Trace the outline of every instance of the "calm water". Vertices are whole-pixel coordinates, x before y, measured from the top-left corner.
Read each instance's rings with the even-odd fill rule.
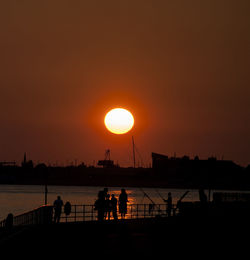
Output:
[[[0,221],[6,218],[9,212],[17,215],[29,211],[44,204],[44,186],[34,185],[0,185]],[[64,202],[69,201],[73,205],[93,205],[97,197],[98,191],[103,189],[105,187],[79,186],[48,186],[48,203],[52,204],[59,194]],[[133,204],[152,203],[144,194],[143,191],[157,204],[164,204],[163,198],[167,198],[168,191],[172,193],[173,203],[175,204],[177,201],[187,190],[181,189],[176,189],[142,188],[144,189],[136,188],[125,188],[128,194],[129,204]],[[195,201],[199,200],[198,190],[189,190],[189,192],[183,201]],[[110,194],[115,194],[117,198],[120,193],[121,187],[108,187]],[[206,190],[206,193],[208,197],[208,191]],[[211,193],[211,200],[212,198],[212,191]]]
[[[44,186],[34,185],[0,185],[0,221],[6,218],[7,214],[10,213],[17,215],[33,209],[44,204]],[[48,186],[48,203],[51,205],[59,194],[64,202],[68,201],[72,204],[80,205],[85,204],[94,204],[99,190],[103,189],[103,187],[70,186]],[[183,195],[186,190],[172,189],[143,188],[143,191],[157,204],[164,203],[162,198],[167,198],[168,191],[172,193],[173,201],[174,204]],[[127,194],[128,192],[129,203],[151,203],[149,199],[145,196],[140,188],[126,188]],[[191,201],[198,200],[198,190],[191,190],[185,198],[185,201]],[[118,198],[121,188],[119,187],[108,187],[110,194],[115,194]]]

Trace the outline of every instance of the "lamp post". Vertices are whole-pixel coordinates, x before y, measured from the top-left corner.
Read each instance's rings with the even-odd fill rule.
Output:
[[[46,179],[45,188],[45,205],[47,205],[47,198],[48,190],[47,185],[47,181]]]

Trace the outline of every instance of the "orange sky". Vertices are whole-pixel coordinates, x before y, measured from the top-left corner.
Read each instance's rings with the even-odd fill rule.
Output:
[[[123,165],[133,165],[132,158],[131,136],[134,136],[138,152],[137,156],[145,166],[149,164],[151,152],[155,152],[180,156],[186,155],[206,158],[213,155],[219,158],[230,159],[242,165],[250,164],[250,72],[250,1],[246,0],[173,1],[163,0],[109,0],[69,1],[63,0],[25,1],[6,1],[0,1],[0,85],[1,89],[0,102],[0,160],[17,160],[19,164],[24,152],[36,162],[65,163],[76,160],[90,164],[104,157],[105,149],[111,148],[111,158]],[[104,116],[108,109],[118,106],[128,108],[135,116],[135,127],[128,135],[116,136],[106,131],[103,121]]]

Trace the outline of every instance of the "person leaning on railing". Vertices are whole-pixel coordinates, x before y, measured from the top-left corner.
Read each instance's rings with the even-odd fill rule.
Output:
[[[62,202],[60,195],[59,197],[58,195],[57,200],[55,200],[53,205],[54,207],[54,223],[58,223],[60,222],[60,218],[62,210],[63,204],[63,200]]]

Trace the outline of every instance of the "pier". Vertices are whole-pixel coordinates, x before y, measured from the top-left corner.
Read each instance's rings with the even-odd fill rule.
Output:
[[[246,250],[249,239],[249,215],[244,215],[238,210],[238,214],[210,216],[204,216],[198,213],[198,202],[193,204],[191,208],[195,214],[189,214],[187,208],[190,204],[183,203],[184,208],[178,209],[181,211],[172,212],[171,216],[166,216],[166,204],[134,204],[128,206],[128,213],[125,219],[120,218],[116,221],[111,218],[111,220],[97,221],[97,214],[94,205],[72,205],[70,214],[66,216],[63,210],[60,223],[57,224],[53,223],[53,207],[50,205],[43,206],[20,215],[13,217],[13,226],[8,231],[6,228],[6,220],[1,222],[0,235],[0,246],[1,250],[10,250],[14,248],[20,252],[25,256],[33,251],[38,252],[42,255],[53,254],[61,257],[67,254],[74,255],[78,254],[95,256],[107,258],[114,255],[117,258],[127,259],[133,257],[160,257],[168,255],[178,255],[184,253],[186,257],[198,257],[201,252],[206,252],[206,256],[214,257],[214,254],[218,255],[233,254],[239,254]]]
[[[13,217],[13,226],[25,226],[32,225],[51,224],[53,221],[53,205],[45,205],[35,209]],[[167,208],[166,204],[129,204],[128,207],[128,211],[125,218],[126,220],[131,219],[138,219],[158,217],[166,217],[167,213]],[[93,222],[97,221],[97,212],[94,205],[71,205],[71,209],[70,214],[67,215],[63,209],[60,220],[61,223],[84,222]],[[6,219],[0,222],[0,227],[5,227],[6,223]],[[110,221],[114,220],[111,211],[110,216]],[[118,215],[118,220],[122,218]],[[105,219],[108,220],[108,217]]]
[[[141,259],[147,257],[164,259],[173,253],[175,258],[184,253],[186,257],[200,257],[200,250],[210,257],[220,254],[225,258],[225,251],[229,256],[233,253],[241,253],[248,248],[250,229],[250,196],[248,192],[213,192],[213,196],[207,200],[205,209],[201,207],[201,200],[190,201],[185,195],[190,191],[186,191],[178,200],[174,199],[173,208],[170,217],[167,213],[167,203],[157,204],[144,193],[143,194],[150,203],[146,204],[133,204],[132,201],[144,201],[142,200],[129,200],[127,207],[127,214],[123,220],[118,212],[118,219],[114,220],[112,214],[103,221],[97,221],[97,212],[94,205],[78,204],[72,204],[68,213],[63,206],[60,223],[54,224],[54,207],[48,204],[19,215],[13,216],[0,222],[0,250],[11,252],[18,251],[20,257],[35,251],[32,258],[38,254],[48,258],[52,253],[58,258],[68,254],[72,257],[78,255],[84,258],[88,255],[94,257],[126,259],[136,256]],[[181,199],[185,197],[187,200]]]
[[[21,249],[27,247],[36,250],[40,250],[45,247],[47,253],[49,249],[53,253],[55,247],[60,247],[72,249],[82,253],[81,249],[86,253],[95,253],[95,255],[107,256],[113,254],[119,255],[121,251],[126,250],[123,254],[131,254],[140,256],[147,252],[147,254],[151,251],[148,239],[151,241],[151,232],[157,232],[156,225],[160,231],[162,224],[166,225],[166,204],[130,204],[125,219],[123,219],[119,216],[118,220],[114,220],[111,213],[111,220],[97,221],[97,213],[93,205],[71,205],[71,211],[69,215],[65,214],[64,209],[61,216],[60,223],[53,223],[53,206],[49,205],[42,206],[38,208],[13,217],[12,228],[8,227],[6,219],[0,222],[0,248],[6,249],[13,247]],[[150,251],[143,249],[146,246]]]

